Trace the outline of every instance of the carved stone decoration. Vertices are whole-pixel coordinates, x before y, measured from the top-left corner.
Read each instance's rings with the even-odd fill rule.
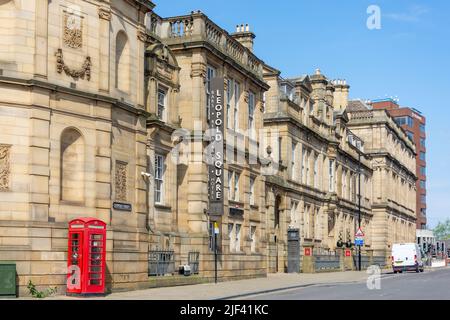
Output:
[[[0,191],[5,191],[9,190],[10,176],[10,150],[11,146],[9,145],[0,145]]]
[[[249,102],[249,91],[246,90],[246,92],[245,90],[243,94],[244,98],[244,102],[247,103]]]
[[[64,44],[69,47],[74,49],[78,49],[82,47],[82,43],[83,39],[82,34],[82,18],[79,16],[74,14],[64,13],[64,21],[63,40]]]
[[[116,200],[123,201],[127,201],[127,163],[119,161],[116,161],[115,176],[115,186]]]
[[[99,7],[98,12],[100,20],[101,19],[107,20],[110,21],[111,19],[111,11],[107,8],[103,7]]]
[[[77,70],[69,68],[64,62],[62,49],[58,49],[58,50],[55,55],[56,55],[57,59],[57,72],[61,74],[63,70],[66,74],[66,75],[70,76],[76,79],[80,78],[84,79],[86,77],[87,80],[90,81],[91,73],[91,57],[87,56],[81,68]]]
[[[137,38],[141,41],[144,42],[148,42],[149,40],[147,34],[144,32],[146,31],[138,30],[137,34]]]

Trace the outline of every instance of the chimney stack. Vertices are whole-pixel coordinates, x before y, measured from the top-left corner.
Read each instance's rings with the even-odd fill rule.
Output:
[[[333,103],[334,110],[339,111],[343,111],[347,108],[348,104],[349,88],[351,87],[347,84],[346,80],[338,79],[333,81],[334,87],[335,87]]]
[[[232,37],[241,43],[244,47],[248,48],[252,53],[253,51],[254,38],[256,37],[254,33],[250,31],[250,27],[249,24],[242,24],[236,26],[236,32],[231,34]]]

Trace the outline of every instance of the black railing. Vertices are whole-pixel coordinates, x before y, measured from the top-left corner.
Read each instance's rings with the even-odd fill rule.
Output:
[[[340,265],[340,256],[334,253],[329,254],[315,255],[315,270],[318,271],[327,271],[340,270],[341,266]]]
[[[192,251],[188,253],[188,265],[189,265],[191,270],[191,274],[198,274],[199,272],[199,258],[200,252],[196,251]]]
[[[175,271],[175,256],[173,250],[149,250],[148,265],[148,276],[163,276],[169,274],[173,274]]]

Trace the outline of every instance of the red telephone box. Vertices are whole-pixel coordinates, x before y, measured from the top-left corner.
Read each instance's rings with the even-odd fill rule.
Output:
[[[78,218],[73,220],[69,224],[68,247],[68,259],[67,292],[68,295],[102,295],[105,291],[105,270],[106,266],[105,262],[106,250],[106,223],[100,220],[93,218]]]

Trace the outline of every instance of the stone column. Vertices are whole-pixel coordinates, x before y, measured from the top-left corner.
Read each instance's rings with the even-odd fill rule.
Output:
[[[110,28],[111,12],[109,7],[102,6],[98,8],[99,19],[99,72],[99,89],[105,92],[109,92],[110,88]]]

